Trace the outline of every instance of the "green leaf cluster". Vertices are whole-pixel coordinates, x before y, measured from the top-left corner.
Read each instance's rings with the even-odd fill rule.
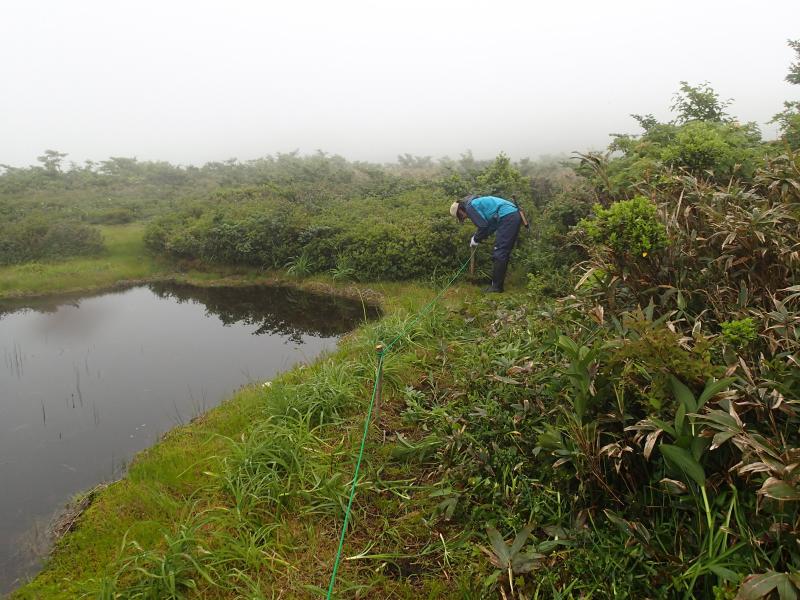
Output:
[[[646,257],[650,254],[666,247],[667,242],[666,229],[659,218],[655,203],[642,196],[638,196],[630,200],[625,200],[613,203],[608,209],[595,204],[593,218],[582,220],[579,225],[588,235],[591,241],[609,247],[618,257]]]
[[[720,323],[721,328],[724,341],[729,345],[735,348],[740,349],[745,347],[757,340],[758,334],[757,325],[753,318],[748,317],[743,319],[727,321]]]
[[[708,171],[717,172],[723,177],[729,176],[741,167],[749,173],[753,173],[757,157],[755,133],[751,127],[730,123],[720,123],[704,121],[692,121],[677,129],[673,139],[660,150],[659,159],[666,165],[700,174]]]

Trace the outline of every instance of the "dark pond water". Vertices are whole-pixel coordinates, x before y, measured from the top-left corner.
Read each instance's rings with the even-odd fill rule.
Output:
[[[170,284],[154,284],[91,296],[44,299],[21,304],[0,303],[0,594],[7,592],[38,569],[40,553],[47,547],[47,528],[52,517],[75,493],[119,476],[128,460],[137,452],[153,444],[166,431],[211,408],[244,384],[267,379],[301,361],[309,361],[323,351],[334,348],[338,337],[364,320],[365,310],[361,304],[279,288],[202,288]]]

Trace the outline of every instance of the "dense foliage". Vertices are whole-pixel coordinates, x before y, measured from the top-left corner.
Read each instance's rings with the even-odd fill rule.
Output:
[[[20,263],[44,259],[96,254],[103,250],[103,242],[99,231],[80,222],[48,219],[41,215],[34,215],[15,221],[0,222],[0,265]]]
[[[408,390],[409,416],[436,431],[423,445],[436,447],[432,464],[440,464],[447,516],[476,529],[486,526],[490,560],[504,597],[549,593],[599,597],[795,598],[800,591],[800,480],[795,472],[800,451],[799,273],[800,263],[799,152],[786,145],[761,143],[753,127],[736,125],[721,109],[699,110],[697,104],[719,102],[709,87],[684,87],[686,98],[673,106],[688,113],[665,125],[640,117],[644,134],[616,138],[609,154],[580,155],[581,167],[599,204],[570,233],[586,254],[573,295],[543,304],[536,284],[530,296],[471,311],[484,324],[485,342],[459,348],[442,359],[445,368],[466,375],[443,402],[441,382]]]
[[[593,218],[580,222],[592,242],[608,246],[622,265],[662,249],[666,246],[666,229],[657,217],[657,210],[654,204],[646,198],[639,196],[629,200],[616,201],[607,209],[595,204]]]
[[[399,194],[388,200],[375,197],[349,200],[333,199],[322,205],[284,200],[265,189],[250,189],[228,194],[215,206],[197,214],[171,215],[155,222],[146,233],[146,241],[151,249],[184,259],[251,265],[264,268],[289,268],[299,276],[321,271],[349,272],[363,279],[398,279],[429,276],[435,268],[452,269],[462,253],[456,237],[456,226],[442,208],[446,199],[434,190],[422,189]]]
[[[297,276],[327,271],[338,277],[356,278],[361,280],[426,278],[451,271],[464,261],[467,251],[468,231],[459,229],[448,213],[449,203],[471,190],[514,197],[531,208],[534,195],[533,178],[524,176],[504,154],[482,167],[463,171],[444,169],[431,176],[382,177],[357,184],[310,194],[306,185],[288,192],[285,186],[275,184],[233,189],[218,193],[211,200],[155,219],[147,232],[146,242],[153,251],[181,259],[249,265],[264,268],[286,268]],[[549,174],[565,169],[556,165]]]

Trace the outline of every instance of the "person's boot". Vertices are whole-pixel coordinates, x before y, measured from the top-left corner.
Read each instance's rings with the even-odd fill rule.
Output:
[[[508,263],[506,262],[494,261],[492,276],[492,285],[484,290],[489,293],[502,293],[504,290],[504,281]]]

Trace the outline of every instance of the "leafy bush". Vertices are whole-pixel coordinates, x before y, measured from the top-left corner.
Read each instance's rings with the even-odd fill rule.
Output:
[[[683,123],[693,121],[720,122],[728,120],[728,116],[725,110],[730,104],[731,100],[721,101],[717,93],[706,82],[697,86],[690,86],[686,81],[682,81],[680,90],[673,98],[672,110],[678,113],[677,121]]]
[[[756,323],[752,318],[748,317],[743,319],[721,322],[720,325],[722,332],[723,338],[727,344],[735,348],[740,349],[746,347],[757,339],[758,335]]]
[[[0,224],[0,264],[15,264],[49,258],[62,258],[70,256],[97,254],[104,249],[102,237],[97,229],[74,221],[51,220],[41,216],[30,216],[20,220]]]
[[[277,196],[272,190],[265,189],[234,204],[234,195],[215,208],[189,214],[170,214],[150,224],[145,235],[146,244],[154,251],[167,253],[176,257],[281,269],[291,265],[292,272],[314,273],[338,269],[337,262],[346,257],[346,268],[337,276],[365,280],[396,280],[427,276],[437,270],[456,268],[466,257],[466,231],[460,232],[446,211],[448,199],[432,189],[403,192],[389,201],[374,197],[331,199],[322,206],[287,201]]]
[[[677,129],[673,140],[662,149],[659,157],[666,165],[687,170],[698,175],[710,172],[722,178],[730,177],[740,168],[747,177],[752,176],[756,162],[755,149],[761,137],[753,126],[724,123],[713,123],[701,121],[692,121]]]
[[[502,197],[518,199],[527,194],[530,184],[512,164],[509,158],[502,152],[493,163],[476,176],[476,184],[475,193],[498,195]]]
[[[620,258],[631,259],[635,257],[646,257],[650,254],[667,247],[666,229],[659,219],[657,209],[653,202],[641,196],[632,199],[616,202],[606,209],[599,205],[594,206],[594,218],[581,220],[580,225],[593,242],[607,246]]]
[[[684,123],[661,124],[646,120],[642,137],[620,136],[614,143],[621,156],[585,155],[581,168],[593,184],[599,201],[631,194],[642,207],[643,225],[637,225],[637,211],[612,215],[617,204],[595,210],[595,218],[581,221],[589,255],[582,286],[570,309],[579,325],[566,325],[572,344],[562,343],[562,372],[574,378],[554,386],[573,409],[557,416],[541,437],[541,448],[552,456],[554,468],[569,469],[586,502],[596,506],[611,499],[626,506],[625,519],[642,519],[650,529],[666,515],[683,554],[692,553],[691,567],[670,577],[670,589],[683,590],[687,598],[740,590],[740,597],[761,597],[772,592],[767,582],[788,582],[798,555],[777,531],[800,515],[800,481],[789,466],[800,445],[797,408],[782,405],[800,392],[800,373],[796,361],[800,324],[798,275],[800,238],[795,200],[800,184],[797,157],[790,144],[781,147],[761,144],[753,127],[724,120],[723,115],[701,117],[702,110]],[[656,260],[646,265],[638,256],[660,247]],[[666,507],[665,513],[631,508],[649,503]],[[576,419],[575,398],[589,407]],[[643,312],[648,318],[631,324],[630,316]],[[685,521],[681,515],[694,514],[696,527]],[[587,365],[579,361],[583,355],[592,357]]]

